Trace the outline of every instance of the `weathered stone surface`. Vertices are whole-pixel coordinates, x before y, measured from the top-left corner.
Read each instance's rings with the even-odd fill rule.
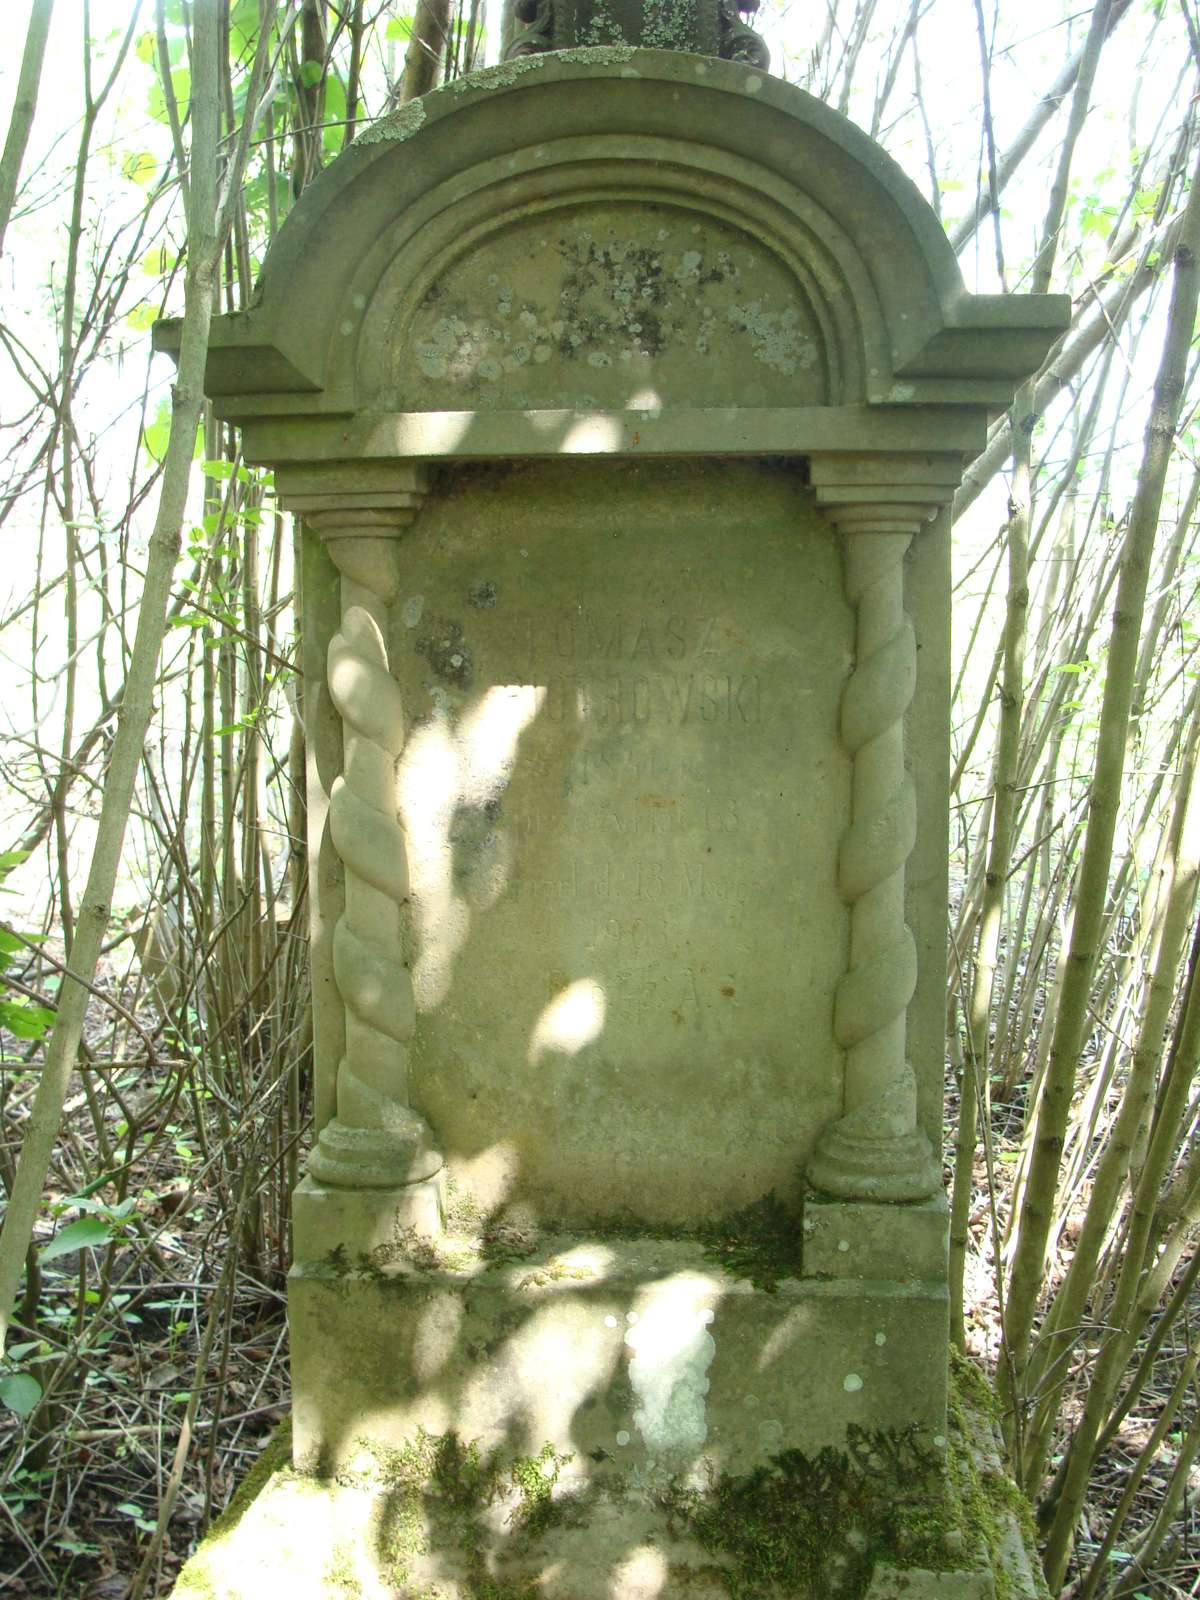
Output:
[[[911,1469],[884,1444],[856,1456],[774,1456],[753,1476],[663,1480],[633,1469],[598,1479],[604,1460],[572,1458],[548,1445],[526,1454],[512,1436],[494,1453],[457,1434],[419,1435],[397,1450],[366,1443],[348,1456],[336,1478],[309,1478],[285,1464],[288,1440],[268,1450],[244,1494],[181,1573],[174,1600],[464,1600],[526,1600],[530,1594],[572,1600],[723,1600],[730,1593],[777,1593],[795,1600],[1046,1600],[1032,1551],[1028,1512],[1020,1523],[1016,1490],[988,1463],[994,1451],[993,1426],[972,1403],[970,1382],[956,1389],[945,1470]]]
[[[651,463],[558,465],[465,474],[435,489],[401,543],[389,650],[411,723],[397,791],[409,842],[416,1002],[412,1091],[453,1171],[486,1211],[512,1205],[575,1227],[607,1216],[684,1225],[743,1207],[771,1190],[798,1203],[803,1162],[821,1127],[840,1110],[840,1055],[832,1031],[834,993],[847,959],[848,917],[835,874],[849,800],[850,760],[837,723],[853,638],[853,615],[843,595],[839,545],[798,476],[780,467]],[[910,711],[928,758],[914,768],[921,822],[910,863],[907,914],[920,953],[941,951],[945,906],[942,686],[945,619],[936,597],[946,546],[934,532],[909,557],[908,602],[931,664]],[[938,966],[925,959],[909,1013],[909,1041],[927,1133],[939,1139],[943,1016]],[[331,946],[322,939],[312,949],[318,1039],[336,1028]],[[308,728],[322,788],[339,768],[340,728],[318,709]],[[340,905],[327,842],[316,840],[322,927]],[[314,630],[324,603],[313,551]]]
[[[643,401],[655,406],[685,404],[697,385],[737,406],[816,405],[828,401],[830,380],[821,329],[796,277],[762,243],[718,219],[665,206],[609,201],[520,222],[445,266],[415,309],[396,292],[396,322],[378,327],[383,339],[377,386],[409,410],[502,406],[523,409],[556,406],[570,392],[578,408],[605,409]]]
[[[412,1232],[429,1238],[442,1232],[445,1209],[445,1169],[433,1179],[396,1188],[356,1188],[327,1186],[306,1175],[292,1194],[292,1208],[295,1256],[301,1260],[323,1260],[338,1250],[348,1262],[393,1246],[398,1234]]]
[[[803,1272],[809,1278],[943,1281],[946,1273],[949,1219],[945,1195],[939,1194],[925,1203],[889,1206],[809,1195],[805,1201],[803,1224]]]
[[[672,372],[691,359],[696,386],[690,405],[767,404],[751,399],[740,375],[749,371],[738,350],[755,343],[754,324],[781,358],[804,370],[826,372],[831,405],[987,407],[1009,402],[1016,382],[1033,370],[1067,317],[1063,297],[969,296],[939,222],[911,183],[863,132],[804,92],[743,64],[619,45],[533,56],[475,74],[402,108],[367,130],[306,192],[274,243],[259,302],[251,313],[214,320],[208,389],[237,418],[405,409],[396,390],[398,353],[388,331],[401,332],[443,285],[454,296],[477,251],[517,270],[515,240],[540,216],[549,239],[567,237],[573,208],[601,254],[629,199],[658,210],[640,250],[667,250],[664,271],[683,267],[680,230],[696,227],[709,274],[723,249],[760,285],[740,300],[731,279],[719,287],[709,350],[666,348],[662,378],[674,392]],[[499,375],[471,374],[485,412],[517,405],[538,345],[519,363],[501,325],[521,317],[518,284],[498,268],[482,303],[453,313],[466,331],[445,328],[433,343],[457,354],[463,376],[476,360],[496,360]],[[642,363],[648,324],[594,341],[583,324],[556,408],[594,405],[593,352]],[[814,318],[821,331],[821,358],[812,370],[778,349],[784,316],[794,309],[798,338]],[[700,286],[682,283],[661,309],[682,328],[692,315],[685,304]],[[603,282],[591,313],[619,323],[618,309]],[[541,327],[550,310],[542,285],[528,307]],[[162,323],[155,339],[168,349],[178,325]],[[629,384],[620,404],[634,406],[642,380]],[[759,360],[764,386],[785,376]],[[247,456],[259,459],[254,429],[247,434]],[[511,315],[501,317],[504,288],[512,290]]]
[[[289,1296],[296,1389],[294,1416],[297,1461],[329,1473],[354,1454],[362,1437],[398,1446],[423,1431],[476,1439],[484,1453],[506,1450],[535,1454],[547,1443],[576,1462],[566,1474],[601,1480],[631,1472],[662,1481],[681,1474],[742,1473],[781,1451],[843,1446],[848,1428],[921,1431],[934,1450],[944,1448],[947,1305],[944,1284],[780,1281],[762,1289],[721,1269],[718,1251],[687,1240],[567,1238],[549,1240],[518,1263],[490,1264],[453,1237],[428,1248],[421,1266],[385,1247],[370,1258],[294,1267]]]

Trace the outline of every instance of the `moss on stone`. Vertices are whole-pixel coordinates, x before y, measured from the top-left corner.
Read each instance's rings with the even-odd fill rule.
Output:
[[[399,1588],[413,1583],[415,1566],[425,1555],[454,1553],[475,1600],[527,1600],[538,1591],[533,1581],[499,1582],[488,1573],[485,1552],[489,1533],[482,1516],[497,1500],[516,1499],[508,1519],[514,1545],[532,1543],[552,1527],[571,1519],[576,1509],[554,1496],[561,1470],[571,1459],[546,1443],[536,1455],[520,1456],[507,1462],[481,1455],[476,1441],[465,1442],[454,1432],[436,1436],[421,1430],[401,1447],[391,1447],[363,1441],[368,1464],[340,1473],[337,1481],[344,1486],[370,1490],[378,1499],[375,1527],[376,1555],[383,1581]],[[435,1591],[405,1588],[414,1600],[435,1600]]]
[[[335,1547],[324,1573],[324,1582],[331,1599],[336,1596],[338,1600],[362,1600],[362,1587],[354,1570],[352,1553],[345,1544],[339,1543]]]
[[[766,1293],[774,1293],[782,1280],[800,1276],[801,1229],[797,1220],[772,1192],[751,1205],[696,1231],[706,1259],[732,1277],[748,1281]]]
[[[565,1502],[554,1500],[554,1491],[562,1467],[570,1462],[572,1456],[558,1454],[548,1442],[535,1457],[520,1457],[510,1465],[510,1480],[521,1496],[520,1505],[512,1520],[519,1533],[533,1539],[564,1520],[568,1514]]]
[[[351,1259],[342,1246],[327,1255],[323,1264],[337,1279],[352,1275],[384,1280],[397,1262],[419,1272],[465,1274],[485,1266],[515,1265],[537,1252],[546,1236],[568,1230],[581,1241],[601,1243],[606,1240],[668,1240],[698,1244],[707,1262],[732,1278],[749,1282],[756,1288],[773,1294],[783,1280],[801,1275],[801,1232],[798,1220],[772,1191],[740,1210],[688,1230],[668,1230],[634,1220],[596,1219],[586,1227],[569,1230],[510,1221],[501,1213],[485,1214],[472,1196],[450,1181],[444,1234],[433,1240],[410,1230],[391,1243]],[[530,1289],[569,1279],[586,1280],[592,1275],[583,1267],[553,1260],[532,1269],[517,1286]]]
[[[854,1431],[844,1452],[826,1448],[813,1456],[786,1450],[747,1475],[722,1475],[704,1488],[677,1487],[663,1493],[662,1504],[670,1519],[722,1564],[732,1600],[743,1600],[776,1589],[803,1600],[858,1600],[866,1591],[877,1562],[936,1570],[955,1570],[962,1561],[945,1536],[954,1526],[954,1507],[947,1491],[940,1457],[922,1443],[914,1431],[895,1435]]]
[[[914,1429],[888,1432],[851,1431],[842,1450],[784,1451],[742,1476],[715,1475],[707,1482],[642,1482],[636,1493],[650,1493],[672,1534],[690,1538],[703,1554],[700,1565],[672,1563],[670,1581],[684,1593],[693,1580],[710,1589],[718,1575],[733,1600],[786,1594],[793,1600],[862,1600],[878,1567],[960,1573],[986,1562],[994,1577],[997,1600],[1027,1600],[1039,1590],[1031,1511],[994,1456],[999,1443],[994,1403],[985,1379],[971,1364],[953,1360],[948,1437],[931,1441]],[[571,1459],[547,1443],[528,1456],[481,1452],[478,1442],[420,1431],[400,1447],[363,1441],[355,1464],[337,1475],[338,1489],[368,1496],[372,1570],[407,1600],[442,1600],[448,1580],[472,1600],[535,1600],[540,1580],[527,1574],[542,1539],[556,1528],[584,1527],[604,1501],[622,1502],[633,1491],[622,1476],[604,1477],[563,1490],[561,1474]],[[288,1463],[291,1430],[285,1423],[274,1435],[205,1545],[229,1536],[269,1479],[284,1476],[321,1494],[331,1487],[292,1471]],[[359,1600],[363,1553],[335,1542],[322,1580],[334,1600]],[[201,1547],[180,1576],[177,1600],[225,1600]],[[526,1576],[499,1579],[491,1568],[499,1545],[522,1566]],[[1013,1539],[1023,1540],[1034,1577],[1026,1576]],[[736,1241],[745,1235],[740,1226],[725,1236]],[[437,1583],[430,1582],[431,1560],[437,1563]]]
[[[567,1281],[587,1281],[595,1276],[594,1272],[584,1267],[574,1266],[556,1257],[542,1267],[533,1270],[521,1278],[516,1286],[519,1290],[545,1287],[553,1283]]]
[[[949,1477],[961,1501],[961,1519],[968,1540],[985,1553],[995,1581],[996,1600],[1010,1600],[1016,1592],[1011,1556],[1006,1547],[1010,1533],[1024,1546],[1033,1580],[1040,1593],[1049,1596],[1042,1583],[1036,1529],[1029,1501],[1007,1474],[991,1467],[974,1441],[984,1440],[1001,1459],[1000,1413],[996,1397],[980,1368],[956,1350],[951,1351],[948,1405],[953,1455]]]
[[[270,1480],[277,1474],[291,1474],[292,1426],[289,1416],[277,1426],[222,1513],[213,1521],[204,1537],[182,1569],[173,1592],[180,1600],[219,1600],[208,1568],[207,1556],[212,1547],[231,1535]]]
[[[706,1261],[732,1278],[748,1282],[767,1293],[774,1293],[783,1280],[801,1276],[801,1229],[797,1217],[771,1192],[742,1209],[693,1228],[668,1230],[634,1220],[595,1219],[584,1227],[571,1230],[583,1241],[601,1243],[607,1240],[666,1240],[698,1244]]]

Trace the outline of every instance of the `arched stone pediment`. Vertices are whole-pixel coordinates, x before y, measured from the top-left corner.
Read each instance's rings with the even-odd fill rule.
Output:
[[[852,123],[802,91],[741,64],[670,52],[608,48],[527,57],[450,84],[373,125],[306,191],[273,244],[253,308],[215,323],[208,388],[229,417],[264,415],[280,409],[311,413],[527,410],[563,404],[610,410],[644,403],[716,408],[1005,403],[1062,318],[1057,302],[969,295],[938,220],[905,175]],[[629,245],[629,208],[661,216],[654,247]]]
[[[376,277],[376,260],[359,273],[351,298],[365,301],[359,335],[329,353],[333,387],[352,387],[357,402],[376,409],[535,408],[558,405],[566,392],[580,405],[609,409],[631,404],[826,405],[862,399],[865,367],[885,349],[883,322],[869,284],[832,220],[814,213],[799,194],[779,198],[751,185],[743,163],[723,161],[720,150],[661,140],[635,158],[596,140],[592,159],[583,159],[582,140],[563,140],[520,174],[499,175],[491,162],[478,172],[479,187],[405,242]]]

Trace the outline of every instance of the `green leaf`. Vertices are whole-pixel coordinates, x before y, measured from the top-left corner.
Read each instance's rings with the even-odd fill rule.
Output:
[[[109,1241],[112,1236],[112,1228],[108,1222],[99,1216],[85,1216],[61,1229],[39,1252],[39,1259],[43,1264],[64,1255],[72,1253],[84,1247],[96,1247]]]
[[[125,316],[125,324],[133,331],[139,333],[147,332],[160,317],[160,308],[148,302],[134,308]]]
[[[144,255],[140,263],[141,269],[144,274],[153,278],[158,278],[166,274],[175,264],[176,256],[161,245],[153,248]]]
[[[304,88],[312,88],[319,84],[325,72],[324,62],[310,59],[302,62],[300,66],[299,75],[300,82]]]
[[[42,1038],[54,1022],[55,1013],[51,1010],[22,1001],[0,1000],[0,1025],[19,1039],[32,1040]]]
[[[0,1377],[0,1402],[21,1416],[28,1416],[36,1406],[42,1395],[42,1385],[28,1373],[8,1373]]]
[[[411,13],[402,16],[393,18],[388,22],[385,31],[385,39],[392,40],[407,40],[411,38],[414,17]]]
[[[171,408],[169,398],[164,396],[160,402],[153,421],[144,426],[142,441],[147,454],[156,465],[164,461],[171,428]],[[193,459],[203,458],[204,430],[202,421],[198,426]]]
[[[145,186],[152,181],[158,170],[158,163],[150,151],[128,152],[121,162],[121,169],[124,176],[140,186]]]
[[[236,58],[241,59],[249,56],[252,52],[258,30],[259,20],[258,0],[239,0],[231,9],[229,20],[230,44]]]
[[[327,79],[325,101],[324,120],[332,125],[325,128],[323,132],[323,142],[327,154],[335,154],[340,150],[344,135],[344,124],[347,113],[347,100],[345,87],[336,73],[331,73]]]
[[[55,1547],[69,1554],[87,1556],[95,1556],[101,1554],[99,1546],[79,1539],[75,1535],[67,1533],[61,1535],[54,1540]]]
[[[171,80],[175,95],[180,122],[186,120],[189,109],[191,82],[191,74],[185,67],[172,69]],[[161,83],[157,81],[150,87],[148,97],[148,108],[152,117],[159,122],[169,125],[169,117],[166,106],[166,99]]]
[[[168,398],[164,396],[160,402],[153,421],[147,424],[143,430],[143,443],[147,453],[155,463],[161,463],[164,459],[170,432],[170,404]]]

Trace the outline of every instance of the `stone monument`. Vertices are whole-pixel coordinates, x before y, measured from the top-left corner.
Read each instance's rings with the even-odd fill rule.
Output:
[[[353,1485],[382,1472],[407,1533],[374,1518],[381,1594],[502,1596],[992,1593],[979,1535],[895,1511],[962,1496],[948,1454],[946,1230],[940,1149],[947,882],[948,504],[987,427],[1067,322],[1064,299],[968,295],[936,217],[888,157],[844,117],[767,73],[764,47],[727,0],[521,0],[506,24],[507,59],[377,121],[306,192],[279,233],[251,310],[215,319],[207,383],[219,416],[241,426],[245,459],[274,468],[279,503],[304,518],[303,616],[317,1140],[295,1200],[291,1312],[296,1466]],[[767,1505],[788,1529],[776,1567],[741,1533]]]

